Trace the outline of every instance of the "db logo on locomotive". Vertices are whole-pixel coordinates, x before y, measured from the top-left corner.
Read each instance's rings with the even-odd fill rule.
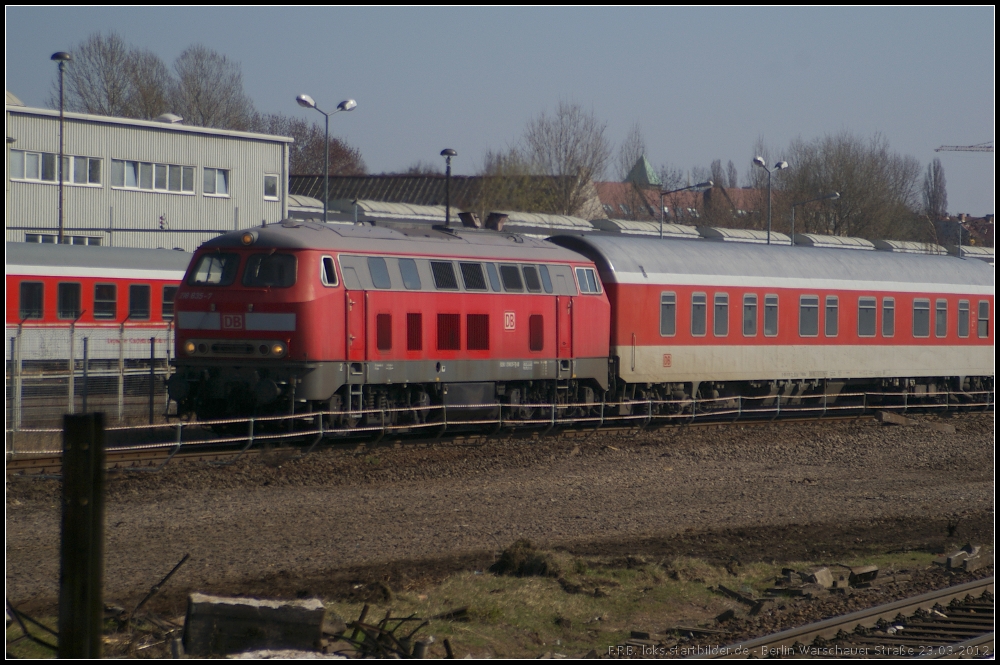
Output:
[[[244,326],[243,314],[224,314],[222,317],[222,328],[228,330],[242,330]]]

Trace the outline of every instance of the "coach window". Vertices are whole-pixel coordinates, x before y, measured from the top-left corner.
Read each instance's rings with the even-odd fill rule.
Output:
[[[94,306],[93,311],[95,319],[115,319],[117,314],[116,284],[96,284],[94,292]]]
[[[828,337],[837,337],[839,330],[839,300],[837,296],[827,296],[825,299],[825,335]]]
[[[915,299],[913,305],[913,337],[928,337],[930,329],[930,299]]]
[[[384,313],[376,315],[376,346],[379,351],[389,351],[392,347],[392,319],[391,314]]]
[[[415,261],[412,259],[407,259],[399,259],[398,263],[404,286],[408,290],[421,290],[421,281]]]
[[[491,287],[494,292],[501,292],[501,287],[500,282],[496,267],[493,263],[487,263],[486,267]]]
[[[539,265],[539,271],[541,278],[543,287],[546,293],[552,294],[553,290],[553,287],[550,275],[548,269],[547,265]]]
[[[757,335],[757,313],[758,303],[756,294],[746,294],[743,299],[743,335],[749,337],[753,337]]]
[[[43,318],[44,284],[40,282],[22,282],[20,286],[20,319],[23,320]]]
[[[367,262],[373,285],[378,289],[387,289],[391,288],[391,282],[386,263],[384,258],[378,257],[368,257]]]
[[[765,295],[764,302],[764,335],[770,337],[778,336],[778,310],[779,300],[776,294]]]
[[[596,278],[595,271],[590,268],[577,268],[576,271],[581,293],[594,294],[601,293]]]
[[[129,290],[129,320],[141,320],[150,318],[150,289],[149,285],[130,285]]]
[[[487,291],[487,286],[483,271],[482,265],[478,263],[459,263],[464,283],[466,290],[475,291]]]
[[[858,303],[858,335],[861,337],[874,337],[876,333],[877,307],[877,299],[873,297],[860,297]]]
[[[691,335],[696,336],[702,336],[706,335],[707,325],[706,319],[707,315],[707,295],[704,293],[695,293],[692,297]]]
[[[544,316],[536,314],[529,316],[529,351],[542,351],[544,348]]]
[[[450,262],[442,262],[432,261],[430,262],[435,284],[437,289],[450,290],[458,290],[458,285],[454,270],[454,265]]]
[[[164,286],[162,294],[162,305],[161,309],[162,319],[165,321],[171,321],[174,317],[174,306],[178,287],[174,286]]]
[[[882,336],[885,337],[890,338],[894,336],[894,298],[882,298]]]
[[[77,320],[81,315],[81,285],[78,283],[67,283],[63,282],[58,284],[57,297],[57,312],[58,318],[62,319]]]
[[[813,337],[818,336],[819,318],[819,300],[818,296],[800,296],[799,337]]]
[[[969,336],[970,328],[970,302],[966,300],[960,300],[958,307],[958,323],[957,328],[959,337],[965,338]]]
[[[325,286],[336,287],[338,284],[338,279],[334,259],[329,256],[323,256],[321,262],[321,271],[320,273],[321,281]]]
[[[936,337],[945,337],[947,334],[947,322],[948,304],[946,299],[937,299],[935,305],[935,333]]]
[[[978,301],[978,310],[977,333],[979,338],[985,338],[989,336],[989,327],[990,305],[989,301],[985,300]]]
[[[500,265],[500,276],[506,291],[511,292],[520,292],[524,290],[520,272],[517,266],[511,265]]]
[[[661,336],[674,336],[676,333],[676,294],[672,292],[661,293],[660,306],[660,332]]]
[[[714,310],[713,317],[714,335],[718,337],[728,336],[729,321],[728,306],[728,294],[720,293],[714,294]]]
[[[533,266],[522,266],[526,288],[530,292],[536,293],[541,292],[542,288],[537,269]]]

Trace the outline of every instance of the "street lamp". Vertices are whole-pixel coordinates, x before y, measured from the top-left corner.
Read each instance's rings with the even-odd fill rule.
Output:
[[[840,194],[837,192],[833,192],[833,193],[808,200],[800,202],[793,203],[791,207],[791,245],[794,245],[795,211],[796,206],[817,201],[826,200],[835,200],[840,198]]]
[[[357,102],[352,99],[342,101],[334,112],[328,113],[319,108],[311,96],[305,94],[301,94],[296,97],[296,101],[301,107],[314,109],[325,116],[325,158],[324,181],[324,223],[328,222],[329,184],[329,119],[331,115],[343,111],[350,111],[357,107]]]
[[[64,215],[63,206],[64,194],[63,189],[64,175],[63,171],[64,163],[64,71],[66,62],[72,61],[70,54],[65,52],[56,52],[51,56],[50,60],[58,62],[59,76],[59,107],[60,111],[59,124],[59,160],[57,173],[58,181],[58,235],[57,240],[61,245],[64,241]]]
[[[771,179],[774,172],[788,168],[788,163],[784,161],[780,161],[776,163],[773,169],[769,169],[762,157],[758,156],[754,158],[753,163],[768,172],[768,212],[767,235],[767,244],[771,244],[771,210],[772,206],[771,195]]]
[[[689,190],[715,186],[713,180],[709,180],[704,182],[673,190],[667,191],[660,190],[660,231],[659,236],[662,240],[663,236],[664,213],[663,198],[667,195]]]
[[[443,149],[440,154],[441,156],[445,157],[446,161],[446,227],[450,227],[450,189],[451,167],[451,158],[457,156],[457,152],[453,149]]]

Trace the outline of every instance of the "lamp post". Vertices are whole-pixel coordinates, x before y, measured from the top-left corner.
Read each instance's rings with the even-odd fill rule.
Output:
[[[754,158],[753,163],[768,172],[768,212],[767,235],[767,245],[771,244],[771,220],[772,206],[771,187],[772,173],[788,168],[788,163],[784,161],[780,161],[776,163],[773,169],[769,169],[762,157],[758,156]]]
[[[791,207],[791,245],[795,244],[794,236],[795,222],[795,208],[800,205],[817,201],[826,200],[835,200],[840,198],[840,194],[837,192],[833,192],[833,193],[815,198],[804,201],[793,203]]]
[[[704,182],[673,190],[667,191],[660,190],[660,223],[659,236],[662,240],[663,236],[664,213],[663,198],[667,195],[689,190],[710,187],[714,186],[712,179]]]
[[[324,223],[328,222],[329,182],[329,119],[331,115],[343,111],[350,111],[357,107],[357,102],[352,99],[342,101],[337,107],[335,111],[328,113],[319,108],[311,96],[305,94],[301,94],[296,97],[296,101],[301,107],[314,109],[325,116],[325,132],[324,136],[325,150],[324,189]]]
[[[72,60],[70,54],[65,52],[56,52],[51,56],[50,60],[58,62],[59,78],[59,108],[60,112],[59,121],[59,159],[57,171],[58,185],[58,233],[57,242],[61,244],[64,242],[64,213],[63,209],[64,193],[63,189],[64,175],[64,79],[65,64]]]
[[[457,156],[457,152],[453,149],[443,149],[440,154],[441,156],[445,157],[446,161],[446,227],[450,227],[450,189],[451,167],[451,158]]]

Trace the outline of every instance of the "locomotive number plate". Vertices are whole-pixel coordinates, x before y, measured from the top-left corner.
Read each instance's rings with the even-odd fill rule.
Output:
[[[507,311],[504,314],[504,326],[505,330],[515,330],[515,312]]]

